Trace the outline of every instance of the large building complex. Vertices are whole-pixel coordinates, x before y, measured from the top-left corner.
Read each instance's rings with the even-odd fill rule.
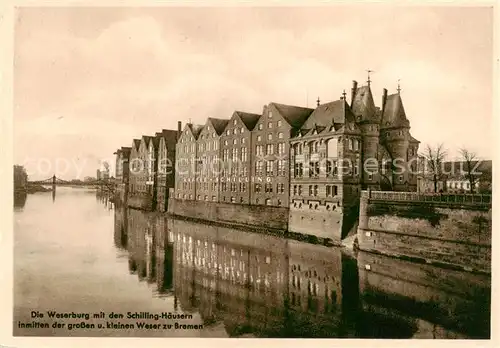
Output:
[[[388,95],[388,91],[384,88],[380,106],[375,105],[369,80],[361,87],[354,81],[348,98],[345,90],[337,100],[321,103],[319,97],[315,109],[270,102],[259,114],[237,111],[228,119],[208,118],[204,125],[186,124],[182,130],[179,123],[178,131],[165,131],[133,141],[130,153],[130,170],[129,191],[131,197],[150,197],[154,209],[165,210],[171,187],[176,200],[289,208],[289,228],[296,232],[313,231],[316,236],[336,230],[340,238],[346,235],[356,219],[360,193],[362,189],[405,191],[417,191],[416,167],[419,142],[410,133],[410,124],[404,109],[399,86],[396,93]],[[159,158],[173,160],[176,169],[168,174],[158,167]]]

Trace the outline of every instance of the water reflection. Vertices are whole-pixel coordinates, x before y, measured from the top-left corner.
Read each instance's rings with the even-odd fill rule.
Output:
[[[22,211],[26,204],[27,198],[27,193],[25,192],[15,192],[14,195],[14,210],[17,211]]]
[[[204,225],[117,207],[115,211],[115,246],[128,250],[129,271],[153,287],[155,297],[174,297],[174,308],[187,313],[199,313],[206,329],[222,325],[230,337],[329,337],[416,338],[489,338],[490,277],[453,271],[362,253],[356,259],[336,249],[221,227]]]

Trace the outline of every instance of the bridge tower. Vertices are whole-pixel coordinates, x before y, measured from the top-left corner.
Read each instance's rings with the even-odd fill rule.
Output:
[[[55,193],[56,189],[56,178],[55,173],[52,178],[52,192]]]

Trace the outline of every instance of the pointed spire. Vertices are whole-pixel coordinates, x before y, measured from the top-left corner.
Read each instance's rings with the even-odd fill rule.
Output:
[[[345,102],[346,98],[346,92],[344,88],[342,95],[343,97],[342,98]]]
[[[320,99],[318,95],[317,101],[315,102],[317,102],[317,106],[320,106]]]
[[[368,76],[367,83],[369,87],[371,83],[370,74],[371,73],[375,71],[368,69],[367,71],[366,69]]]
[[[400,83],[400,79],[398,79],[398,84],[397,91],[399,95],[401,91]]]

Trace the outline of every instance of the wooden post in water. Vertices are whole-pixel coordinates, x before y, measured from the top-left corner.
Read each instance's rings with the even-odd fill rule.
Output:
[[[56,188],[56,178],[55,173],[52,178],[52,190],[55,194]]]

